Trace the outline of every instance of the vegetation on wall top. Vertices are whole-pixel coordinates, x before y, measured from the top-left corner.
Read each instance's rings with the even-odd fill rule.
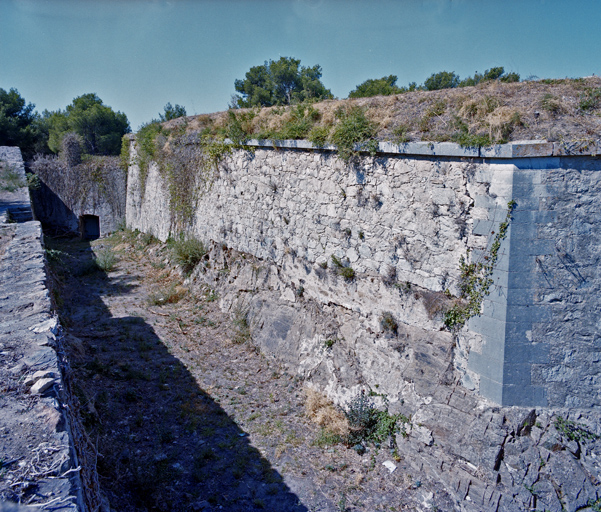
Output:
[[[343,121],[338,112],[361,108],[365,117],[375,128],[375,140],[399,143],[418,141],[438,142],[453,141],[466,146],[482,146],[516,140],[580,141],[597,139],[601,130],[601,77],[569,79],[514,82],[511,74],[498,74],[503,68],[493,68],[482,74],[478,73],[461,81],[457,87],[428,91],[418,87],[399,94],[317,102],[310,101],[289,105],[247,108],[189,118],[186,130],[216,136],[231,128],[230,138],[239,142],[250,139],[308,139],[319,146],[332,142],[331,137],[337,125]]]

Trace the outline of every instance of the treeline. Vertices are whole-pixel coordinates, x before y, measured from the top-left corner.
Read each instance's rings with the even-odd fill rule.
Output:
[[[481,74],[477,72],[472,76],[461,80],[459,75],[453,72],[443,71],[432,74],[423,84],[418,86],[415,82],[410,83],[407,87],[398,87],[396,84],[397,76],[391,75],[377,79],[369,79],[359,85],[349,93],[349,98],[369,97],[380,95],[388,95],[399,94],[416,90],[429,91],[460,87],[474,86],[487,81],[498,81],[506,83],[520,81],[520,75],[513,72],[506,73],[503,67],[494,67]]]
[[[83,155],[102,156],[120,154],[122,136],[131,131],[128,119],[124,113],[117,112],[107,105],[94,93],[85,94],[75,98],[64,110],[36,112],[32,103],[27,103],[14,87],[8,91],[0,88],[0,145],[19,146],[26,160],[37,154],[58,154],[61,150],[63,138],[68,134],[76,134],[79,138]],[[320,65],[302,66],[300,60],[289,57],[281,57],[276,61],[268,60],[262,65],[251,67],[243,79],[238,79],[234,81],[235,91],[229,106],[234,109],[261,106],[289,105],[335,98],[321,81],[322,69]],[[506,73],[503,67],[494,67],[481,73],[462,79],[454,72],[443,71],[433,74],[419,86],[414,82],[402,87],[397,86],[397,76],[393,75],[367,80],[355,87],[347,97],[354,98],[399,94],[418,90],[429,91],[450,88],[473,86],[486,81],[515,82],[520,81],[520,75],[512,72]],[[184,106],[168,104],[158,118],[147,123],[145,127],[187,115]]]
[[[94,92],[76,97],[64,110],[36,112],[34,104],[28,103],[14,87],[8,91],[0,88],[0,146],[19,146],[26,160],[32,159],[34,155],[47,155],[58,154],[64,151],[63,141],[68,138],[68,146],[72,148],[76,141],[79,145],[82,156],[113,156],[121,154],[123,136],[132,131],[126,115],[107,106]],[[154,122],[163,122],[187,115],[184,106],[167,104]]]
[[[19,146],[26,160],[31,159],[34,154],[45,154],[58,153],[61,149],[64,137],[68,134],[75,134],[80,142],[82,153],[86,155],[119,155],[122,136],[131,131],[128,119],[124,113],[116,112],[108,106],[94,93],[85,94],[76,98],[63,110],[52,111],[44,110],[41,114],[34,111],[35,105],[27,102],[14,87],[8,91],[0,88],[0,146]]]
[[[289,57],[282,57],[277,61],[268,60],[262,65],[251,67],[243,79],[237,79],[234,84],[236,92],[232,97],[230,108],[245,108],[257,106],[289,105],[309,100],[320,100],[333,99],[332,92],[321,83],[322,70],[319,65],[308,67],[300,66],[300,60]],[[518,82],[521,77],[515,72],[506,73],[503,67],[494,67],[481,74],[477,72],[474,75],[461,80],[460,76],[453,72],[443,71],[432,74],[421,86],[414,82],[405,87],[396,86],[397,76],[391,75],[375,79],[369,79],[358,85],[349,93],[348,98],[355,98],[399,94],[417,90],[430,91],[449,88],[473,86],[485,81]]]

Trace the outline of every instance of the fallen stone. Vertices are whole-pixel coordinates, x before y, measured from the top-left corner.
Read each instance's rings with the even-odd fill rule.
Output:
[[[56,379],[50,378],[44,378],[39,380],[33,384],[30,390],[30,394],[41,394],[54,385]]]
[[[24,382],[25,386],[31,386],[35,383],[41,379],[48,378],[52,379],[56,378],[56,374],[52,371],[46,370],[39,370],[32,375],[26,378]]]

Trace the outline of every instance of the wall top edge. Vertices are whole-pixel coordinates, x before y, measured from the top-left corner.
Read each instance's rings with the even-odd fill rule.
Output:
[[[450,157],[493,158],[497,159],[534,158],[556,156],[594,156],[601,155],[601,140],[594,141],[554,142],[532,140],[530,141],[518,141],[486,147],[464,147],[456,143],[448,142],[410,142],[398,144],[387,142],[379,142],[378,153],[389,154]],[[330,145],[319,147],[306,140],[261,140],[253,139],[245,142],[246,146],[331,151],[336,151],[336,146]],[[367,153],[368,149],[357,143],[356,150]]]
[[[558,156],[591,156],[595,157],[601,155],[601,139],[592,139],[557,142],[549,142],[545,140],[529,140],[517,141],[485,147],[464,147],[459,144],[451,142],[409,142],[398,144],[390,142],[379,142],[377,153],[383,154],[448,157],[510,159],[523,158],[538,158]],[[244,142],[244,146],[255,147],[329,151],[336,151],[336,146],[329,144],[319,147],[307,140],[263,140],[251,139]],[[359,143],[355,145],[356,150],[365,153],[369,152],[367,148]],[[131,139],[135,138],[135,134],[129,134]],[[226,138],[226,142],[233,142]]]

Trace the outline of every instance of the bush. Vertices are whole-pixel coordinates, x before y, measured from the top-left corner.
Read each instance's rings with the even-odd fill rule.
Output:
[[[438,73],[432,74],[429,78],[425,80],[424,84],[425,88],[429,91],[444,89],[449,88],[454,88],[458,86],[460,82],[459,76],[453,72],[442,71]]]
[[[308,140],[316,146],[320,148],[324,147],[327,143],[330,129],[325,126],[316,126],[309,132],[308,136]]]
[[[109,248],[105,248],[98,252],[95,262],[98,268],[106,272],[112,271],[117,261],[115,253]]]
[[[383,330],[392,334],[396,335],[398,331],[398,324],[396,320],[391,312],[384,312],[380,317],[380,324]]]
[[[181,267],[185,275],[190,275],[196,266],[208,252],[203,242],[195,238],[182,235],[179,240],[171,242],[173,252],[176,264]]]
[[[350,92],[348,97],[350,98],[371,97],[381,95],[390,95],[402,93],[404,91],[396,85],[397,76],[393,75],[389,75],[378,79],[369,79],[358,85],[354,90]]]
[[[396,415],[390,415],[387,410],[378,410],[372,398],[362,390],[360,394],[353,398],[347,405],[345,411],[345,415],[349,423],[350,431],[347,441],[348,445],[352,445],[363,442],[383,443],[389,437],[399,430],[398,423],[408,423],[409,419],[400,414]]]
[[[370,153],[374,156],[377,149],[377,142],[375,139],[377,132],[375,124],[367,119],[364,108],[355,106],[345,109],[340,109],[335,113],[339,121],[335,126],[331,138],[331,142],[337,145],[339,157],[347,163],[358,153],[355,149],[355,144],[360,144],[365,147],[369,147]]]

